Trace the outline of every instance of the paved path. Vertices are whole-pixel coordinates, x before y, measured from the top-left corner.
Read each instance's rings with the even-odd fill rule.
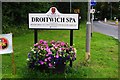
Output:
[[[99,32],[103,34],[105,34],[109,36],[111,36],[117,39],[118,39],[118,26],[117,26],[106,24],[100,21],[94,21],[93,25],[94,27],[94,32]]]

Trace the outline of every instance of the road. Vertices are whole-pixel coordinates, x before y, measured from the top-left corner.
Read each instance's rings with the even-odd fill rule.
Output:
[[[106,35],[111,36],[117,39],[118,39],[118,26],[106,24],[100,21],[94,21],[93,24],[93,28],[94,32],[99,32]]]

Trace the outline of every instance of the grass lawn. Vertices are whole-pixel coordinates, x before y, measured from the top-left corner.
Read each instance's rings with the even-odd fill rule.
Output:
[[[75,30],[74,33],[74,46],[77,50],[77,60],[73,62],[73,66],[71,69],[67,64],[66,68],[66,72],[62,74],[56,74],[46,73],[38,71],[29,70],[27,67],[27,60],[26,62],[28,52],[30,51],[30,47],[32,47],[34,42],[34,35],[32,30],[29,31],[24,34],[20,34],[16,36],[13,37],[14,53],[15,57],[16,71],[16,75],[12,75],[12,55],[10,54],[6,54],[2,56],[2,62],[3,78],[118,78],[118,40],[115,39],[111,37],[98,33],[93,33],[93,36],[91,40],[91,58],[90,62],[85,64],[84,62],[85,54],[86,33],[86,27],[85,23],[82,23],[80,27],[80,30]],[[41,39],[50,41],[52,40],[56,40],[64,41],[69,43],[69,30],[45,30],[37,32],[39,33],[39,40]]]

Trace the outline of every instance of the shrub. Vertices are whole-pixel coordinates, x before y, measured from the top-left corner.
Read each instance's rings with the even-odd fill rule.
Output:
[[[31,68],[34,68],[43,66],[47,68],[56,68],[56,66],[60,64],[61,65],[66,65],[71,59],[72,61],[76,60],[76,49],[71,46],[67,45],[69,44],[61,41],[55,41],[53,40],[49,42],[48,41],[40,40],[38,43],[34,44],[34,46],[28,54],[28,59],[27,57],[28,62],[28,66]]]

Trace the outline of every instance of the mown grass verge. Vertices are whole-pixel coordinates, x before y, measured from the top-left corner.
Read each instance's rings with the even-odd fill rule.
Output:
[[[12,75],[12,55],[10,54],[6,54],[2,56],[2,62],[3,78],[118,78],[118,40],[115,39],[111,37],[98,33],[93,33],[93,36],[91,40],[91,58],[89,63],[84,63],[85,53],[86,34],[86,27],[85,23],[82,23],[80,26],[80,30],[75,30],[74,33],[74,46],[77,50],[77,60],[73,63],[73,67],[71,68],[68,66],[66,66],[66,70],[65,73],[61,74],[56,74],[40,72],[40,71],[29,70],[27,66],[27,60],[26,62],[28,52],[30,51],[30,47],[32,47],[34,42],[34,35],[32,30],[26,30],[29,32],[26,32],[26,33],[13,36],[14,53],[15,57],[16,71],[16,75]],[[50,41],[53,40],[58,40],[66,42],[70,43],[69,42],[69,35],[70,31],[68,30],[43,30],[38,32],[39,34],[39,40],[41,39]],[[17,30],[20,31],[20,30],[21,29]]]

